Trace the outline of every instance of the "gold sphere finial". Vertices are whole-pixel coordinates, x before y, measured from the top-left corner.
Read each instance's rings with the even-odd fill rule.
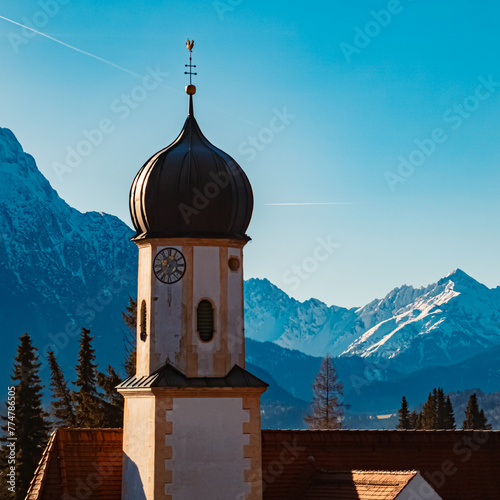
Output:
[[[187,85],[185,89],[187,94],[190,95],[194,95],[196,92],[196,86],[191,84],[189,85]]]

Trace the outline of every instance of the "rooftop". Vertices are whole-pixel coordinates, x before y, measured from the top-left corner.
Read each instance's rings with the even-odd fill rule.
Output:
[[[325,500],[334,498],[338,500],[394,500],[419,473],[416,471],[366,471],[354,470],[356,471],[340,472],[316,471],[311,477],[311,483],[308,489],[304,492],[303,498],[309,500]]]
[[[415,431],[393,430],[384,431],[370,430],[262,430],[262,457],[264,500],[322,500],[331,497],[342,500],[388,500],[413,481],[426,480],[444,500],[498,500],[500,496],[500,431]],[[58,429],[51,437],[31,485],[27,500],[55,500],[65,494],[77,498],[89,498],[97,500],[121,500],[122,448],[122,429]]]

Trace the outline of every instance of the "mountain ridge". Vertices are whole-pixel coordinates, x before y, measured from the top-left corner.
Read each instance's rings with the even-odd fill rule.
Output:
[[[251,278],[245,282],[245,325],[247,340],[247,361],[270,375],[279,385],[266,401],[267,422],[290,423],[304,413],[304,401],[310,401],[312,380],[324,355],[328,352],[335,357],[348,396],[358,408],[385,400],[385,411],[395,407],[394,391],[408,386],[416,398],[435,375],[450,383],[450,390],[468,390],[467,379],[476,388],[482,378],[461,373],[470,370],[481,374],[486,391],[500,390],[500,371],[495,368],[500,350],[500,287],[490,289],[459,269],[432,284],[417,288],[407,285],[395,288],[382,298],[360,307],[347,308],[327,305],[315,298],[299,302],[266,279]],[[81,327],[91,327],[98,361],[119,367],[123,360],[125,327],[121,317],[130,296],[136,297],[137,275],[137,247],[130,241],[133,231],[117,217],[97,212],[81,213],[62,200],[38,169],[34,157],[24,152],[11,130],[0,128],[0,220],[2,224],[0,247],[0,320],[11,339],[0,354],[0,361],[11,367],[19,336],[28,331],[39,349],[44,383],[48,386],[49,374],[45,361],[47,349],[53,348],[65,373],[73,370],[78,347],[77,339]],[[10,381],[5,370],[3,382],[7,385]],[[296,416],[287,420],[288,408]],[[444,385],[437,378],[432,386]],[[274,400],[278,409],[271,408]]]
[[[295,349],[313,356],[324,356],[327,352],[334,357],[351,356],[355,355],[376,360],[389,360],[399,371],[408,372],[428,366],[450,364],[465,360],[494,346],[500,345],[500,287],[490,289],[472,278],[459,268],[431,285],[418,288],[406,285],[392,289],[383,299],[376,299],[362,307],[349,309],[329,306],[317,300],[301,302],[289,297],[266,280],[250,279],[245,284],[245,302],[249,325],[246,332],[251,339],[262,341],[272,341],[283,347]],[[265,299],[267,290],[272,290],[269,300]]]
[[[80,327],[92,327],[96,346],[108,350],[112,344],[111,362],[117,363],[122,350],[121,313],[129,295],[135,295],[137,272],[137,249],[129,240],[134,232],[117,217],[97,212],[82,213],[68,205],[57,193],[37,168],[34,158],[23,150],[12,131],[0,128],[0,218],[2,229],[0,241],[0,303],[0,319],[5,329],[17,338],[28,330],[39,347],[44,370],[47,349],[52,348],[58,351],[61,364],[71,366],[75,361],[76,347],[70,340],[78,335]],[[0,360],[10,363],[16,347],[9,343],[0,355]]]

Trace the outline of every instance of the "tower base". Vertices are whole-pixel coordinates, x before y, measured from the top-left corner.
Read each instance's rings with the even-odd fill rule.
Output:
[[[155,374],[139,379],[132,377],[121,384],[118,389],[125,399],[123,450],[124,454],[122,500],[262,500],[260,406],[260,398],[268,385],[236,365],[227,376],[222,378],[187,378],[169,364]]]

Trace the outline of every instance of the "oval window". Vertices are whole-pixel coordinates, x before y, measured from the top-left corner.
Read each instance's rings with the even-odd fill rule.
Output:
[[[146,301],[143,300],[141,304],[140,319],[140,337],[142,341],[146,341],[147,337],[147,310]]]
[[[213,318],[214,314],[212,304],[207,300],[202,300],[199,304],[197,310],[197,329],[200,339],[205,342],[212,340],[214,332],[214,320]]]

